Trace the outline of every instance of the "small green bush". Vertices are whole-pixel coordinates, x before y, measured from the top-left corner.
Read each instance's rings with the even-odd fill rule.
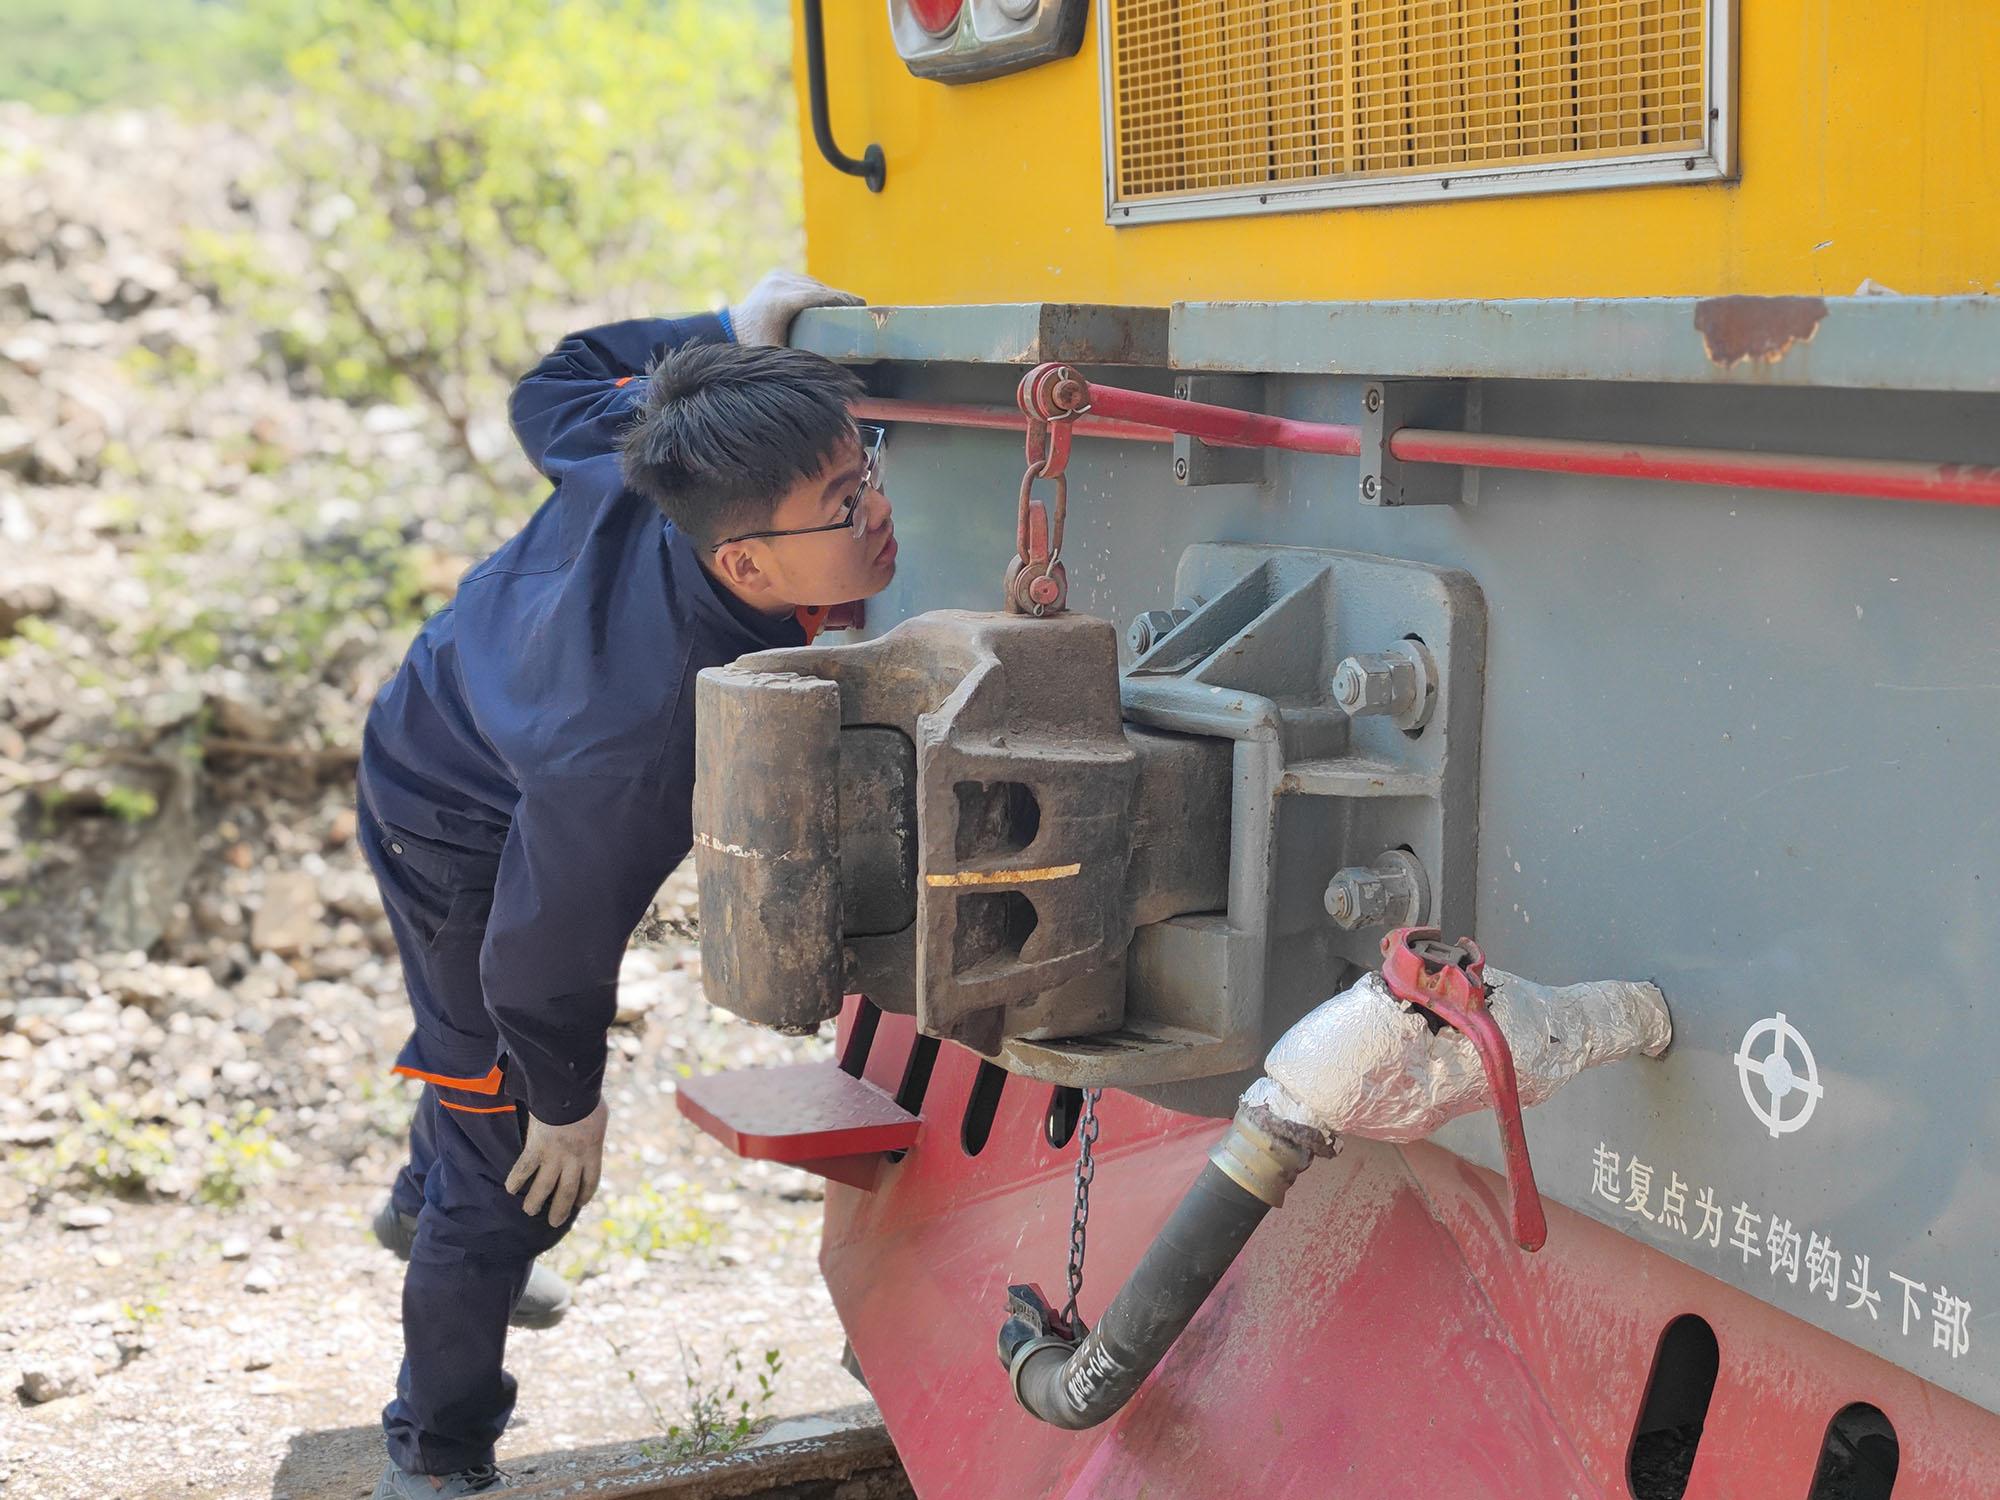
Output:
[[[208,1121],[206,1128],[208,1140],[195,1196],[201,1201],[225,1208],[239,1207],[252,1190],[266,1182],[294,1160],[293,1154],[266,1129],[273,1116],[273,1110],[240,1103],[228,1122]]]

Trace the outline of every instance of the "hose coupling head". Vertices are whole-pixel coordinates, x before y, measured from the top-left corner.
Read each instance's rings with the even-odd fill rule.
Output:
[[[1015,1284],[1008,1287],[1007,1317],[998,1334],[998,1351],[1001,1363],[1008,1370],[1010,1385],[1017,1403],[1026,1408],[1019,1385],[1020,1375],[1032,1356],[1045,1349],[1058,1349],[1066,1357],[1076,1349],[1084,1330],[1066,1323],[1035,1284]]]
[[[1210,1152],[1208,1159],[1237,1185],[1272,1208],[1280,1208],[1291,1185],[1312,1161],[1314,1156],[1305,1146],[1278,1136],[1254,1120],[1240,1107],[1228,1131]]]

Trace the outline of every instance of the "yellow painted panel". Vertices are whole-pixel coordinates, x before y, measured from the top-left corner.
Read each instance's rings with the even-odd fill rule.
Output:
[[[1739,19],[1739,181],[1306,212],[1115,228],[1105,224],[1097,16],[1077,58],[985,83],[954,87],[912,78],[894,53],[881,0],[831,0],[826,9],[835,137],[850,154],[879,141],[888,156],[888,186],[881,196],[826,167],[803,135],[810,266],[815,274],[881,302],[930,303],[1055,300],[1164,304],[1179,300],[1364,299],[1850,293],[1865,279],[1912,295],[2000,291],[2000,12],[1984,0],[1753,0]],[[1417,161],[1411,120],[1444,111],[1451,92],[1512,64],[1502,53],[1521,44],[1495,26],[1400,119],[1369,119],[1332,107],[1356,93],[1339,74],[1347,46],[1311,46],[1288,87],[1272,86],[1254,116],[1302,177],[1473,158],[1525,133],[1591,130],[1601,150],[1663,121],[1689,124],[1688,103],[1666,89],[1606,118],[1591,116],[1588,92],[1533,73]],[[1243,89],[1255,81],[1232,69],[1219,31],[1253,11],[1261,27],[1314,9],[1302,0],[1181,0],[1183,61],[1211,88]],[[1691,0],[1632,0],[1593,38],[1585,82],[1607,89]],[[1359,72],[1430,25],[1438,0],[1353,0],[1348,24],[1366,28],[1385,16],[1414,18],[1353,53]],[[1231,141],[1226,131],[1179,146],[1161,134],[1164,169],[1231,183]],[[1561,23],[1567,0],[1521,0],[1521,35]]]

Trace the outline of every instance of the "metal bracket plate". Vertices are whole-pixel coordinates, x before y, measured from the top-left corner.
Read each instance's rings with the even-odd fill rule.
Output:
[[[1364,388],[1362,402],[1362,448],[1359,466],[1359,497],[1363,504],[1386,507],[1412,505],[1476,503],[1477,471],[1446,465],[1405,465],[1390,453],[1390,439],[1399,428],[1416,427],[1456,431],[1478,430],[1477,385],[1463,381],[1373,380]]]
[[[1177,484],[1190,488],[1227,484],[1261,484],[1265,477],[1264,449],[1216,447],[1185,434],[1176,434],[1173,444],[1173,473]],[[1174,398],[1253,411],[1264,410],[1264,380],[1258,376],[1185,374],[1175,377]]]
[[[1015,1071],[1061,1085],[1115,1085],[1191,1112],[1227,1115],[1271,1039],[1337,989],[1352,969],[1373,966],[1384,927],[1338,926],[1323,906],[1326,886],[1339,870],[1401,850],[1426,871],[1428,919],[1469,926],[1474,905],[1485,637],[1484,598],[1469,575],[1397,558],[1309,548],[1203,544],[1182,555],[1174,597],[1207,601],[1130,666],[1120,686],[1129,735],[1147,731],[1228,743],[1231,753],[1228,871],[1223,903],[1137,924],[1131,948],[1123,1019],[1114,1032],[1013,1037],[1005,1055]],[[1419,641],[1436,665],[1435,702],[1420,729],[1405,730],[1389,715],[1350,716],[1336,702],[1332,682],[1345,657]]]

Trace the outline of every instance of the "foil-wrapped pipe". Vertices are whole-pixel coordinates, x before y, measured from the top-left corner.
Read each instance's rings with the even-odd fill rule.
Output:
[[[1424,1139],[1449,1120],[1492,1104],[1482,1063],[1471,1042],[1450,1027],[1433,1031],[1427,1017],[1393,997],[1380,975],[1373,973],[1318,1007],[1284,1034],[1266,1057],[1266,1074],[1247,1091],[1228,1132],[1096,1328],[1080,1335],[1061,1328],[1034,1287],[1013,1286],[997,1347],[1020,1406],[1042,1421],[1072,1430],[1094,1426],[1122,1409],[1149,1376],[1221,1280],[1266,1214],[1281,1206],[1292,1183],[1316,1155],[1332,1155],[1343,1133],[1401,1143]],[[1523,1106],[1541,1103],[1584,1068],[1634,1055],[1660,1056],[1671,1042],[1671,1023],[1662,994],[1648,983],[1611,981],[1551,987],[1488,968],[1489,1007],[1510,1044]]]
[[[1468,1039],[1448,1027],[1433,1031],[1429,1018],[1393,997],[1379,973],[1369,972],[1347,990],[1320,1005],[1289,1029],[1266,1055],[1266,1074],[1245,1093],[1242,1105],[1254,1120],[1324,1151],[1339,1134],[1404,1144],[1426,1138],[1454,1118],[1491,1106],[1492,1100],[1479,1057]],[[1542,1103],[1583,1069],[1635,1055],[1660,1056],[1672,1041],[1671,1021],[1662,993],[1648,982],[1600,981],[1563,986],[1546,986],[1488,967],[1489,1006],[1509,1044],[1523,1107]]]

